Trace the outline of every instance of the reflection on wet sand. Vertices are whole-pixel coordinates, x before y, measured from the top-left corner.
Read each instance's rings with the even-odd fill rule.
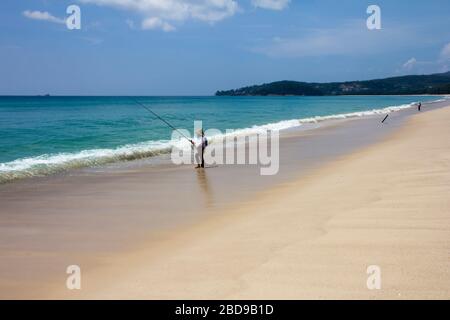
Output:
[[[197,178],[200,189],[201,192],[204,198],[206,208],[212,208],[214,205],[214,201],[210,183],[209,184],[207,173],[205,169],[201,168],[196,170],[197,174]]]

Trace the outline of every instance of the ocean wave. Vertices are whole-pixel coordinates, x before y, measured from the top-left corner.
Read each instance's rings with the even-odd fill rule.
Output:
[[[113,149],[94,149],[71,153],[46,154],[35,157],[23,158],[5,163],[0,163],[0,184],[14,180],[28,177],[43,176],[65,171],[71,169],[103,165],[115,162],[135,160],[170,153],[173,146],[183,149],[190,148],[190,143],[183,139],[178,141],[150,141],[141,143],[126,145]],[[269,130],[284,130],[301,126],[301,125],[311,123],[317,123],[329,120],[334,120],[364,117],[391,113],[413,107],[415,103],[405,105],[393,106],[380,109],[376,109],[365,111],[330,115],[288,120],[240,129],[232,130],[227,133],[210,137],[210,142],[214,143],[215,139],[220,139],[230,135],[242,135],[255,134]]]
[[[48,175],[72,169],[103,165],[114,162],[135,160],[154,156],[170,152],[172,144],[168,141],[152,141],[148,142],[122,146],[115,149],[99,149],[85,150],[78,152],[70,153],[46,154],[35,157],[23,158],[5,163],[0,163],[0,183],[3,183],[22,178]]]
[[[332,115],[322,116],[310,117],[312,118],[299,119],[300,123],[316,123],[328,120],[334,120],[354,118],[365,117],[376,115],[388,114],[394,112],[403,110],[408,109],[416,105],[418,103],[413,103],[397,106],[392,106],[380,109],[375,109],[364,111],[349,113]]]

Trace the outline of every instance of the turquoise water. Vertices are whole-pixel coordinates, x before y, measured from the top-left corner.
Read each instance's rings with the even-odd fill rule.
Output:
[[[27,176],[41,175],[72,168],[151,156],[167,149],[172,132],[164,123],[154,117],[127,97],[0,97],[0,182]],[[390,96],[351,96],[347,97],[138,97],[139,101],[144,103],[176,127],[193,130],[193,120],[202,120],[204,128],[229,129],[242,129],[269,124],[276,128],[283,128],[302,124],[298,120],[321,116],[339,115],[394,106],[402,106],[418,101],[438,100],[438,97]],[[285,120],[294,120],[280,124],[276,123]]]

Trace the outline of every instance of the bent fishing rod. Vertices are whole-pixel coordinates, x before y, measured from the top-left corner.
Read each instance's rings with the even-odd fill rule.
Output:
[[[193,143],[192,140],[187,137],[182,132],[156,113],[151,109],[136,99],[132,98],[130,98],[131,100],[146,110],[164,123],[169,127],[174,130],[176,131],[187,140],[191,143]]]

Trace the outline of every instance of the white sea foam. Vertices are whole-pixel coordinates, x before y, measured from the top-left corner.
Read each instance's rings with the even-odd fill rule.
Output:
[[[349,113],[332,115],[322,116],[318,116],[310,118],[300,119],[300,123],[316,123],[328,120],[333,120],[353,118],[364,117],[376,115],[386,114],[410,108],[416,105],[416,103],[407,104],[398,106],[392,106],[380,109],[375,109],[364,111]]]
[[[126,145],[113,149],[94,149],[71,153],[46,154],[35,157],[23,158],[5,163],[0,163],[0,183],[26,177],[41,176],[64,171],[69,169],[102,165],[109,163],[120,161],[125,161],[145,158],[170,152],[172,146],[175,145],[179,148],[190,148],[190,143],[184,140],[178,141],[151,141],[135,144]],[[394,106],[366,111],[322,116],[317,116],[308,118],[287,120],[241,129],[237,129],[227,135],[243,135],[256,134],[268,130],[283,130],[298,127],[304,124],[313,123],[318,123],[323,121],[363,117],[386,114],[410,108],[416,104],[412,103],[406,105]],[[209,138],[212,143],[216,139],[223,138],[226,134]]]
[[[127,145],[114,149],[94,149],[71,153],[46,154],[35,157],[23,158],[5,163],[0,163],[0,183],[26,177],[40,176],[63,171],[69,169],[93,166],[105,164],[118,161],[124,161],[150,157],[170,151],[171,143],[168,141],[149,141],[149,142]]]

